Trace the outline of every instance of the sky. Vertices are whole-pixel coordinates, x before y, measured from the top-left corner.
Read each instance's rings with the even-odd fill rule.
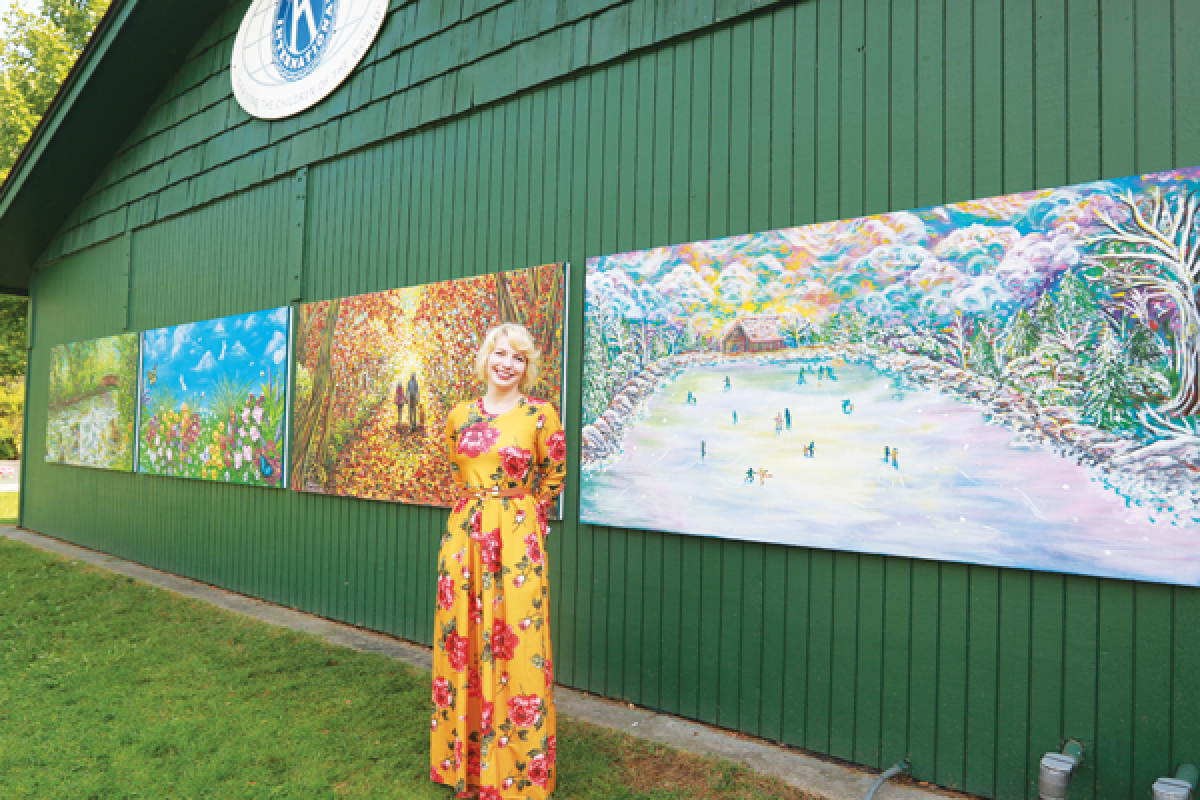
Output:
[[[153,404],[155,391],[166,389],[179,401],[185,401],[193,408],[204,408],[215,395],[215,388],[222,377],[240,384],[250,384],[256,394],[268,371],[274,376],[286,370],[289,351],[287,340],[289,308],[282,308],[146,331],[143,335],[142,358],[143,377]],[[152,370],[156,376],[154,386],[150,388],[147,376]]]

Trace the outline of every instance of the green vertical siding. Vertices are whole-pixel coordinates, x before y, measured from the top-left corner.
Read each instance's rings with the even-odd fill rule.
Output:
[[[142,329],[284,304],[295,274],[306,301],[556,261],[572,262],[568,421],[577,432],[585,260],[613,252],[1200,163],[1200,105],[1190,79],[1199,67],[1200,9],[1185,0],[831,0],[797,3],[529,2],[396,3],[379,42],[351,82],[316,109],[275,124],[248,119],[228,96],[228,53],[244,2],[215,26],[49,250],[37,275],[24,522],[26,527],[231,589],[422,642],[431,640],[433,562],[445,513],[431,509],[61,467],[42,463],[47,354],[53,344],[123,331]],[[556,675],[565,684],[877,767],[910,756],[916,777],[990,797],[1034,798],[1038,756],[1075,736],[1089,747],[1071,797],[1142,798],[1154,777],[1200,757],[1200,591],[1175,587],[579,525],[574,484],[551,540]],[[307,168],[307,205],[295,212],[296,169]],[[288,225],[303,221],[304,247],[289,247]],[[132,268],[127,297],[122,270],[126,244]]]

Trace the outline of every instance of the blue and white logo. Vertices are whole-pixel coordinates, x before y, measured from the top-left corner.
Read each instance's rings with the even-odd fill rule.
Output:
[[[253,0],[243,19],[235,40],[231,63],[231,79],[235,96],[243,109],[253,116],[266,119],[279,119],[293,115],[313,106],[334,91],[354,70],[373,44],[388,15],[388,0]]]
[[[275,16],[275,25],[272,41],[275,59],[281,73],[290,80],[298,80],[311,72],[318,64],[329,43],[336,18],[338,0],[279,0],[279,6]]]

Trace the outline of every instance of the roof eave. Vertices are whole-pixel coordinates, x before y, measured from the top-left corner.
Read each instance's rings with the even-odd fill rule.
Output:
[[[227,5],[222,2],[180,2],[176,0],[114,0],[47,110],[0,190],[0,284],[12,291],[27,291],[34,263],[177,70],[193,46]]]

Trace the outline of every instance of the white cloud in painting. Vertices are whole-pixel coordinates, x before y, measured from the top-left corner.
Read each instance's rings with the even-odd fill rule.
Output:
[[[169,346],[169,338],[165,329],[145,331],[143,334],[143,346],[146,359],[158,359],[165,355]]]
[[[227,350],[227,342],[222,341],[221,346],[221,350],[217,360],[224,360]]]
[[[717,281],[717,294],[723,302],[735,305],[745,303],[753,298],[758,282],[757,277],[741,263],[735,262],[722,270]]]
[[[272,325],[281,327],[287,324],[288,318],[288,307],[281,307],[267,314],[267,321]]]
[[[187,392],[188,390],[182,374],[178,376],[182,391]]]
[[[881,278],[893,278],[917,269],[929,256],[929,252],[923,247],[912,245],[894,245],[890,244],[876,247],[869,252],[862,261],[861,268]]]
[[[1012,299],[1011,294],[991,275],[972,278],[953,289],[949,297],[955,308],[965,313],[987,313],[997,310]]]
[[[206,350],[198,363],[192,369],[199,372],[212,370],[217,364],[215,359],[211,351]]]
[[[249,331],[258,325],[258,317],[254,314],[248,314],[241,321],[241,326],[244,330]]]
[[[218,336],[223,336],[227,335],[227,330],[224,324],[223,320],[216,320],[212,327],[212,334]]]
[[[189,323],[175,327],[171,335],[171,347],[170,358],[174,359],[178,356],[185,346],[190,343],[192,333],[194,329],[194,324]]]
[[[277,349],[271,357],[274,363],[278,364],[282,363],[286,356],[286,348],[282,348]]]
[[[664,296],[674,301],[687,305],[701,304],[711,302],[714,298],[714,292],[708,284],[694,268],[688,265],[680,265],[675,268],[656,284],[657,290]]]
[[[248,355],[248,351],[242,344],[240,341],[236,341],[229,352],[231,356],[238,358],[242,358]]]
[[[280,331],[275,331],[265,347],[264,354],[264,358],[273,359],[276,353],[284,351],[286,347],[286,336]]]
[[[925,243],[930,238],[925,223],[915,213],[903,211],[865,219],[862,224],[862,231],[882,244],[917,245]]]

